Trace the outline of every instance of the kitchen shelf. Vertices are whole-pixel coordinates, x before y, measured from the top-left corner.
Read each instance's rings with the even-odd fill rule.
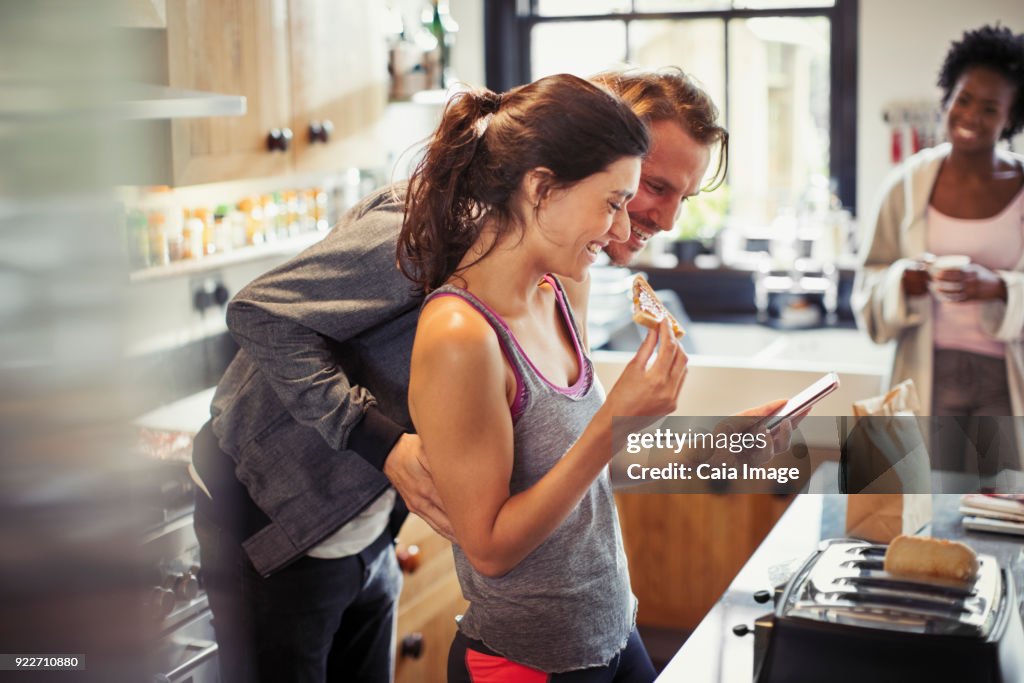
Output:
[[[0,119],[31,122],[44,121],[63,121],[93,118],[111,120],[143,120],[233,116],[243,116],[247,110],[247,102],[244,96],[198,91],[144,83],[115,84],[111,83],[95,83],[92,90],[86,90],[79,84],[73,87],[67,84],[53,83],[33,83],[4,80],[0,82]]]
[[[302,234],[298,236],[263,244],[237,248],[229,252],[205,256],[201,258],[173,262],[166,265],[149,267],[131,272],[129,278],[130,283],[137,283],[199,274],[229,266],[258,260],[269,257],[296,254],[323,239],[327,233],[317,231]]]

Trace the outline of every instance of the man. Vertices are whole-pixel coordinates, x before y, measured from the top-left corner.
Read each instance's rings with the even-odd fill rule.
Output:
[[[718,111],[711,99],[694,81],[678,69],[666,69],[658,72],[640,71],[608,71],[591,79],[615,93],[629,104],[637,115],[649,122],[652,146],[642,165],[640,186],[636,195],[627,206],[632,228],[630,237],[626,242],[609,244],[606,251],[614,264],[627,265],[644,247],[649,239],[658,232],[671,230],[685,201],[703,190],[714,190],[726,179],[728,158],[728,132],[717,122]],[[706,187],[701,186],[712,152],[717,152],[718,160],[715,175]]]
[[[449,538],[450,528],[423,462],[419,439],[412,434],[406,403],[410,355],[421,299],[395,266],[396,243],[402,221],[404,188],[398,186],[375,193],[343,217],[323,241],[242,289],[228,307],[228,325],[241,349],[221,380],[211,408],[212,419],[195,438],[194,471],[202,492],[197,495],[196,520],[206,587],[214,615],[223,681],[388,681],[391,673],[395,606],[401,583],[391,543],[409,508]],[[698,193],[714,147],[721,151],[717,176],[724,177],[728,133],[716,123],[718,112],[706,94],[678,69],[659,72],[608,72],[593,79],[621,96],[651,125],[653,145],[642,169],[640,189],[628,208],[632,229],[629,240],[606,249],[613,263],[627,264],[655,232],[670,229],[684,200]]]

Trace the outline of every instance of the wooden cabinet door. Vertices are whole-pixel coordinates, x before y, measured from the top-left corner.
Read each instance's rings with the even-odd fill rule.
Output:
[[[268,152],[267,137],[270,129],[289,127],[291,109],[289,79],[288,26],[288,0],[167,0],[168,79],[171,87],[239,95],[247,97],[247,113],[242,116],[174,120],[171,124],[171,149],[174,185],[187,185],[240,178],[269,176],[289,172],[292,167],[292,152]]]
[[[449,542],[431,530],[423,520],[411,514],[398,534],[399,547],[414,545],[419,547],[421,563],[413,573],[404,575],[404,583],[398,606],[395,683],[415,683],[446,680],[448,652],[456,631],[455,616],[464,613],[468,603],[463,597],[455,570],[454,560]],[[408,636],[419,639],[422,647],[418,654],[403,654],[402,642]]]
[[[446,680],[447,662],[449,650],[457,629],[455,616],[463,613],[467,605],[461,594],[461,589],[453,570],[421,596],[409,596],[409,609],[400,608],[397,626],[397,647],[395,673],[395,683],[415,683]],[[402,640],[413,633],[422,637],[422,650],[417,658],[402,653]]]
[[[790,499],[767,495],[661,494],[620,494],[616,496],[629,566],[632,589],[639,602],[638,623],[672,629],[694,629],[721,596],[730,583],[786,509]]]
[[[372,0],[290,0],[291,91],[296,168],[303,171],[326,170],[355,166],[369,167],[384,164],[383,146],[376,141],[375,129],[386,107],[388,82],[386,37],[383,33],[383,3]],[[334,127],[328,142],[310,142],[309,124],[330,121]]]

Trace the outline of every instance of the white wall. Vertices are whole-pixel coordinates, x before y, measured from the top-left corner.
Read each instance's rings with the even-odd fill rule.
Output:
[[[460,29],[457,35],[452,57],[452,68],[457,78],[473,87],[483,87],[485,83],[484,42],[484,3],[479,0],[450,0],[449,6],[452,17],[458,22]]]
[[[858,75],[857,158],[857,212],[861,221],[868,220],[880,183],[891,167],[889,159],[889,130],[882,118],[882,109],[890,102],[930,98],[938,101],[941,93],[935,84],[939,68],[951,42],[959,38],[965,30],[1000,21],[1017,33],[1024,32],[1024,2],[1018,0],[860,0]],[[1024,149],[1024,135],[1014,139],[1014,149]]]
[[[863,219],[870,211],[879,185],[891,166],[889,160],[889,130],[881,117],[883,108],[894,101],[939,99],[940,95],[935,83],[942,60],[951,42],[959,38],[964,30],[1000,21],[1016,32],[1024,32],[1024,0],[860,0],[858,74],[857,149],[858,215]],[[477,87],[484,84],[483,4],[477,0],[450,0],[450,11],[460,26],[453,58],[453,67],[459,79]],[[1014,139],[1014,150],[1024,151],[1024,134]],[[418,6],[415,0],[399,0],[411,6]]]

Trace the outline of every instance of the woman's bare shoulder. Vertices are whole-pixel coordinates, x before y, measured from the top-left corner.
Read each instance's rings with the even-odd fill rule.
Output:
[[[453,370],[457,368],[471,369],[489,365],[494,362],[501,363],[501,349],[494,330],[480,312],[464,299],[452,296],[434,298],[426,304],[421,313],[414,345],[414,361],[436,361]]]

